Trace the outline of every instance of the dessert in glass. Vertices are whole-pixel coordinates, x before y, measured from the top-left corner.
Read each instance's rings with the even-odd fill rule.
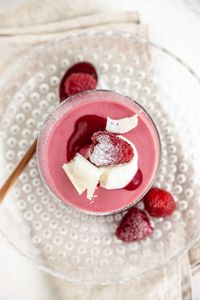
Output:
[[[158,132],[152,119],[142,107],[131,98],[107,90],[93,90],[74,95],[63,101],[47,119],[42,129],[38,140],[37,151],[38,166],[42,177],[51,192],[65,204],[84,212],[99,215],[112,214],[127,209],[139,201],[145,195],[152,185],[157,175],[160,159],[160,141]]]

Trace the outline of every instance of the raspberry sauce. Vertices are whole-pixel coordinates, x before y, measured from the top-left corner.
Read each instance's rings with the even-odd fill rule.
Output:
[[[82,147],[86,145],[91,143],[91,136],[96,132],[105,130],[106,126],[106,119],[102,117],[95,115],[87,115],[78,119],[75,124],[74,129],[74,130],[67,143],[67,162],[68,162],[73,159],[76,153],[79,152]]]
[[[138,188],[142,182],[143,177],[142,173],[140,169],[138,169],[138,170],[134,177],[129,184],[125,187],[123,188],[126,190],[130,191],[134,190]]]

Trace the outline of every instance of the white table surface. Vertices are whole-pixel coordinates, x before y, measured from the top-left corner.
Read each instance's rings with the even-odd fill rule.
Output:
[[[130,9],[139,11],[142,23],[147,24],[149,29],[149,36],[152,41],[166,48],[181,58],[200,75],[200,23],[200,15],[195,14],[185,2],[181,0],[123,0],[102,0],[101,4],[103,8],[117,11]],[[58,300],[47,281],[49,279],[43,273],[39,271],[29,262],[24,259],[10,246],[5,238],[0,235],[0,300],[47,300]],[[25,0],[0,0],[0,9],[4,9],[8,6],[19,3]],[[200,299],[200,290],[198,293],[198,283],[200,276],[194,278],[194,300]]]

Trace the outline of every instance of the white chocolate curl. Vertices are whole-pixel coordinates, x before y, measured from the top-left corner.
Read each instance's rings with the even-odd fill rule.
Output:
[[[95,166],[84,157],[80,154],[79,153],[68,163],[63,165],[63,168],[68,177],[75,188],[79,194],[80,196],[86,189],[87,191],[87,197],[90,201],[91,200],[94,194],[97,185],[100,179],[101,173],[102,175],[103,170],[101,170]]]
[[[106,129],[108,132],[117,133],[121,134],[126,133],[138,126],[138,117],[139,113],[138,113],[131,117],[127,117],[122,119],[113,119],[108,116],[107,118]]]

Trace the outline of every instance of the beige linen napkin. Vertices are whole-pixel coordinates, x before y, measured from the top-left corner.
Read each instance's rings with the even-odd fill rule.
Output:
[[[93,29],[101,31],[107,29],[126,31],[142,36],[146,36],[146,27],[138,24],[138,14],[136,13],[124,12],[126,13],[118,13],[114,14],[102,13],[91,15],[77,17],[74,19],[42,25],[19,27],[9,27],[3,28],[0,21],[1,53],[0,68],[1,72],[7,72],[17,60],[19,58],[34,46],[56,39],[61,39],[71,34],[85,31],[89,29]],[[1,21],[1,14],[0,19]]]
[[[0,76],[3,77],[20,58],[30,49],[34,46],[52,40],[62,38],[73,32],[79,32],[90,29],[100,30],[107,29],[111,29],[125,31],[145,37],[146,35],[146,27],[140,24],[139,16],[136,12],[108,13],[96,13],[98,6],[97,2],[88,0],[86,8],[80,0],[69,1],[59,0],[55,1],[50,0],[46,0],[39,2],[35,0],[31,0],[9,10],[0,12]],[[133,299],[150,300],[165,299],[170,300],[191,299],[190,280],[190,268],[187,254],[165,267],[144,277],[132,280],[124,284],[101,286],[94,285],[88,286],[72,283],[44,274],[47,278],[55,300],[78,299],[87,300],[96,299],[94,300],[103,299],[116,300],[121,299],[125,300]]]

